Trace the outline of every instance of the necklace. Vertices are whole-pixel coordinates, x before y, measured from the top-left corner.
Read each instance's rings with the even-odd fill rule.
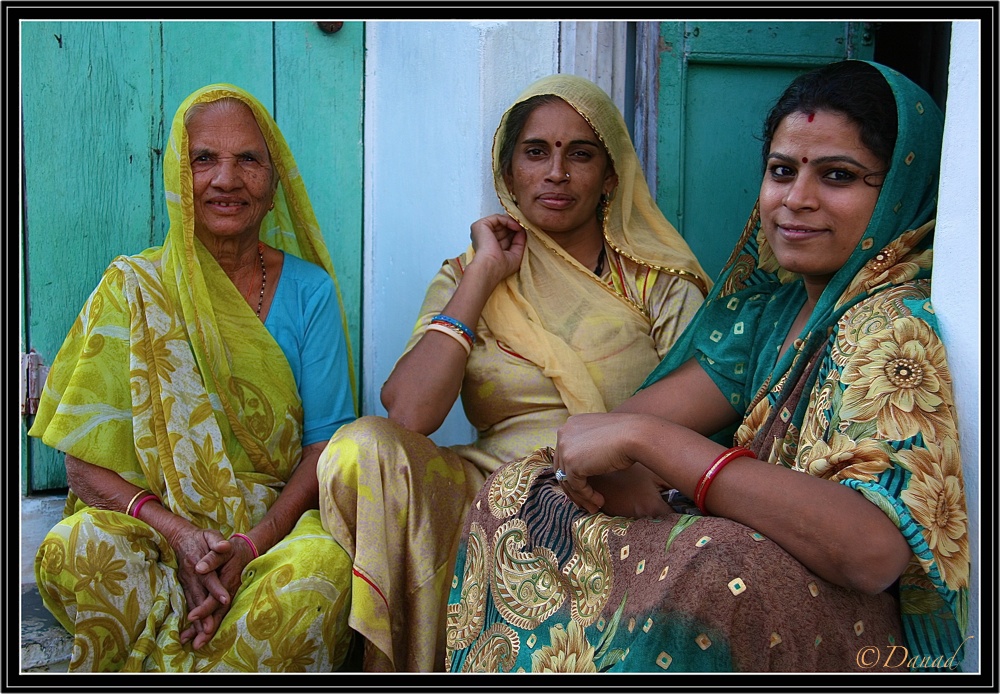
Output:
[[[262,277],[261,286],[258,305],[256,310],[256,314],[258,318],[260,317],[262,308],[266,285],[266,268],[263,256],[263,243],[258,241],[258,254],[260,262]]]
[[[593,272],[599,277],[602,275],[603,271],[606,254],[606,249],[602,242],[602,245],[598,260],[597,266]]]

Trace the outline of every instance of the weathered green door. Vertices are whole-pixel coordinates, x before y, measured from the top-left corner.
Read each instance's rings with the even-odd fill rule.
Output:
[[[272,110],[296,157],[337,270],[347,314],[357,374],[360,351],[362,195],[363,23],[349,22],[333,33],[314,22],[30,22],[21,24],[23,191],[24,349],[35,348],[46,365],[50,364],[84,302],[112,258],[163,243],[167,221],[163,196],[161,156],[175,109],[191,91],[213,82],[230,82],[247,89]],[[24,435],[31,420],[26,416],[23,431],[24,493],[66,486],[62,455]]]
[[[760,131],[765,114],[781,92],[796,75],[813,67],[846,58],[872,59],[874,48],[870,30],[862,23],[826,22],[662,22],[660,28],[657,166],[657,201],[666,217],[675,223],[708,273],[717,277],[741,231],[758,194],[762,172]]]

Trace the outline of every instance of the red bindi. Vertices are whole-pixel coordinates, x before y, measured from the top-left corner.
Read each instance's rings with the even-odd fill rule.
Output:
[[[803,157],[802,159],[802,163],[804,164],[808,163],[808,159],[807,157]]]
[[[815,115],[814,113],[809,113],[807,119],[809,123],[813,122]]]
[[[561,147],[562,145],[561,141],[556,141],[555,145],[557,146],[555,147]]]

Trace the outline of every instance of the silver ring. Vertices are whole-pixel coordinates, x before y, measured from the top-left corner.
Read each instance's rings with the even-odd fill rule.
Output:
[[[554,474],[557,482],[561,482],[567,478],[567,474],[560,469],[556,469]]]

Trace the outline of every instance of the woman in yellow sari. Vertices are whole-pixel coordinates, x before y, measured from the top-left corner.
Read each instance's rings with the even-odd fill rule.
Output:
[[[471,225],[472,246],[464,254],[445,262],[429,286],[410,341],[381,392],[389,418],[366,417],[339,430],[318,462],[323,524],[352,556],[354,577],[349,623],[366,640],[365,670],[430,671],[444,669],[446,600],[465,514],[486,476],[503,462],[555,441],[555,431],[571,414],[608,411],[630,395],[673,344],[702,301],[709,283],[690,249],[653,203],[621,113],[603,91],[587,80],[569,75],[552,75],[529,86],[502,118],[492,145],[495,190],[507,214],[490,215]],[[429,440],[460,394],[466,415],[477,430],[476,442],[442,449]]]
[[[354,418],[353,379],[336,278],[295,161],[275,121],[253,96],[231,85],[217,84],[195,91],[177,109],[165,154],[164,179],[170,225],[164,245],[113,260],[72,328],[52,366],[31,433],[65,454],[70,491],[65,517],[45,538],[36,557],[36,577],[45,604],[75,638],[69,671],[329,671],[341,665],[349,640],[344,607],[349,595],[349,557],[322,528],[317,510],[316,459],[335,429]]]

